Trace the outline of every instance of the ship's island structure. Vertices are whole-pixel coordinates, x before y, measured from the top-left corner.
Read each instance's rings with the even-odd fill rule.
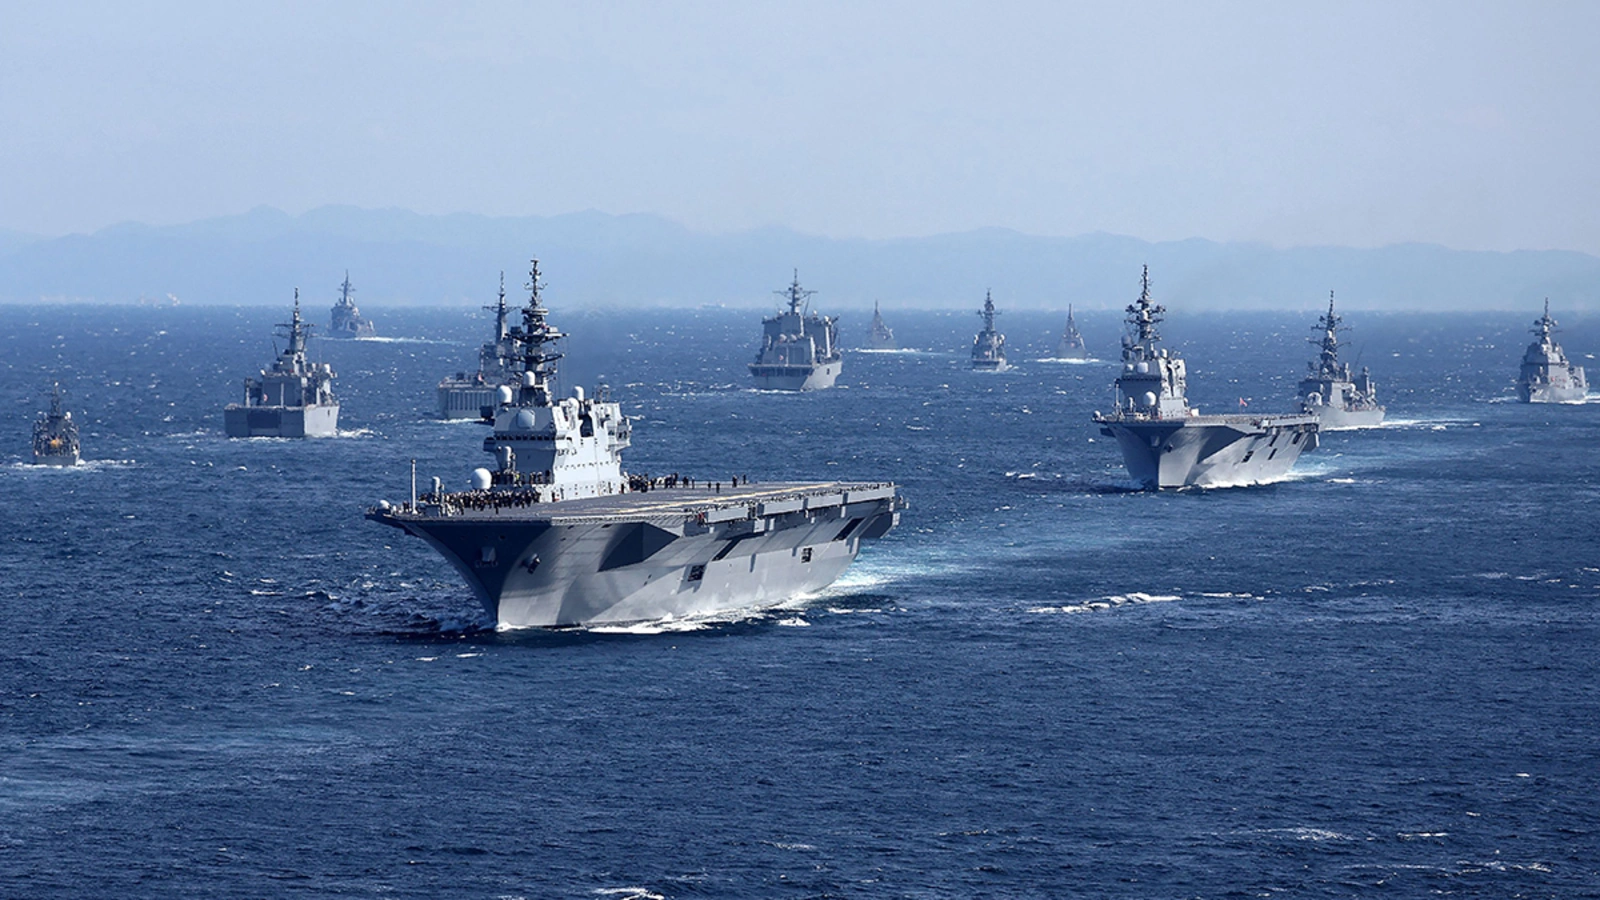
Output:
[[[1339,361],[1339,332],[1342,318],[1335,313],[1333,295],[1330,290],[1328,311],[1312,329],[1321,335],[1309,340],[1320,348],[1319,358],[1311,362],[1309,374],[1298,383],[1297,395],[1301,411],[1317,416],[1320,431],[1349,430],[1381,426],[1386,408],[1377,402],[1375,385],[1367,368],[1363,367],[1359,375],[1352,375],[1350,364]]]
[[[852,563],[865,541],[881,537],[895,525],[904,503],[889,482],[750,483],[736,481],[629,475],[621,467],[621,451],[631,443],[631,423],[604,394],[592,398],[576,387],[567,398],[555,396],[556,342],[564,336],[549,321],[535,259],[521,322],[506,333],[516,352],[508,360],[513,383],[497,387],[492,432],[482,443],[494,466],[474,469],[469,490],[450,492],[435,478],[430,492],[417,496],[414,470],[410,502],[380,502],[366,517],[425,539],[460,572],[499,627],[550,627],[646,621],[770,605],[828,586]]]
[[[344,281],[340,285],[341,293],[331,310],[329,337],[336,338],[359,338],[375,336],[375,324],[361,315],[351,296],[354,290],[346,270]]]
[[[34,423],[32,451],[34,465],[69,467],[78,465],[80,461],[80,448],[78,428],[69,411],[65,411],[62,404],[59,383],[52,387],[49,411]]]
[[[882,351],[897,350],[898,346],[893,331],[882,318],[878,303],[875,300],[873,317],[871,322],[868,345],[869,349]]]
[[[1085,342],[1075,323],[1072,307],[1069,303],[1069,311],[1064,329],[1055,351],[1054,358],[1066,360],[1087,360],[1089,356]]]
[[[1558,322],[1549,315],[1549,302],[1546,298],[1543,316],[1535,322],[1531,332],[1538,338],[1527,348],[1523,358],[1517,384],[1518,399],[1525,403],[1584,403],[1588,392],[1584,367],[1572,365],[1553,336]]]
[[[1146,490],[1200,486],[1234,486],[1265,482],[1284,476],[1302,452],[1316,448],[1318,432],[1317,417],[1306,414],[1266,415],[1203,415],[1186,400],[1186,362],[1162,347],[1156,328],[1166,309],[1152,303],[1147,265],[1143,272],[1139,300],[1126,308],[1129,331],[1122,341],[1122,373],[1115,383],[1116,408],[1109,414],[1093,413],[1093,420],[1100,425],[1102,435],[1117,438],[1129,475]]]
[[[833,386],[842,369],[842,359],[837,336],[837,317],[825,317],[805,309],[807,301],[816,292],[801,289],[796,269],[793,282],[786,290],[774,292],[786,300],[787,309],[763,320],[762,344],[754,363],[748,365],[758,390],[799,391],[826,389]]]
[[[978,371],[988,371],[993,372],[1004,371],[1009,368],[1004,350],[1005,336],[995,329],[995,319],[998,314],[993,303],[991,293],[986,291],[986,297],[983,309],[978,313],[984,324],[982,329],[975,337],[971,352],[971,369]]]
[[[494,338],[480,347],[478,372],[469,375],[464,371],[443,378],[437,387],[437,409],[439,417],[445,419],[480,419],[484,408],[496,405],[496,389],[509,380],[508,361],[515,352],[515,344],[509,339],[508,312],[505,297],[504,276],[502,272],[497,305],[484,308],[495,314]]]
[[[246,378],[244,402],[227,406],[224,411],[225,432],[229,438],[267,437],[297,438],[335,436],[340,406],[332,391],[333,372],[330,365],[307,362],[306,349],[312,326],[301,319],[297,288],[291,321],[277,325],[286,344],[269,369],[260,370],[260,378]]]

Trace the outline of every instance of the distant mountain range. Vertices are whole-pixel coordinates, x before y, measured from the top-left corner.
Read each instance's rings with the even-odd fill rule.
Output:
[[[1260,244],[1189,240],[1157,243],[1102,233],[1066,238],[1033,236],[998,228],[917,238],[835,240],[772,227],[729,234],[700,233],[661,217],[590,212],[544,217],[497,217],[329,206],[295,216],[270,208],[173,226],[116,225],[88,235],[42,238],[0,229],[0,302],[126,302],[174,295],[187,304],[286,304],[297,285],[310,306],[330,305],[347,269],[363,306],[481,304],[493,299],[503,269],[510,295],[521,296],[529,256],[539,256],[552,303],[590,307],[727,305],[771,308],[796,267],[820,309],[861,309],[880,300],[885,308],[977,308],[989,288],[1002,308],[1117,308],[1137,296],[1140,266],[1148,262],[1158,301],[1182,309],[1318,309],[1334,289],[1343,309],[1535,309],[1547,295],[1557,311],[1600,309],[1600,257],[1565,251],[1473,252],[1415,243],[1371,249],[1316,247],[1280,249]]]

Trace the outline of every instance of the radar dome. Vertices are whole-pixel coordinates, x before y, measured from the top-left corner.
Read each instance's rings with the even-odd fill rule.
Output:
[[[496,396],[500,404],[508,404],[512,402],[513,398],[513,391],[509,385],[502,385],[497,389]]]
[[[1145,406],[1154,407],[1158,398],[1154,392],[1145,392],[1142,399]]]
[[[492,485],[492,474],[488,469],[480,467],[473,470],[471,474],[471,483],[473,488],[477,490],[486,490]]]
[[[1135,371],[1139,374],[1148,374],[1149,370],[1149,364],[1145,361],[1141,361],[1135,364]]]
[[[526,430],[532,430],[535,425],[535,417],[533,412],[527,409],[523,409],[518,412],[515,418],[515,428]]]

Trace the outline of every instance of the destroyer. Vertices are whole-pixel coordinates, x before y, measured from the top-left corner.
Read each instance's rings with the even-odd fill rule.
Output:
[[[1054,358],[1066,360],[1085,360],[1089,358],[1085,342],[1075,323],[1072,307],[1069,303],[1069,311],[1064,330],[1056,348]]]
[[[873,318],[870,326],[869,349],[876,350],[897,350],[898,346],[892,331],[883,319],[877,302],[875,300]]]
[[[331,384],[334,374],[328,364],[307,363],[306,348],[312,326],[301,319],[297,288],[291,322],[278,325],[287,344],[269,369],[260,370],[260,378],[246,378],[244,403],[227,405],[224,412],[225,433],[231,438],[332,436],[336,433],[339,405],[332,392]]]
[[[1557,322],[1550,317],[1548,300],[1546,298],[1543,317],[1535,322],[1532,332],[1539,338],[1529,346],[1524,355],[1517,386],[1519,399],[1526,403],[1581,403],[1586,399],[1587,387],[1584,368],[1571,363],[1553,337]]]
[[[836,317],[825,317],[802,309],[815,291],[801,290],[796,269],[794,280],[787,290],[774,292],[786,299],[788,309],[763,321],[763,342],[756,361],[748,366],[758,389],[792,391],[817,390],[833,386],[842,369],[842,357],[838,346]]]
[[[1009,368],[1004,351],[1005,336],[995,330],[995,318],[998,314],[994,306],[990,293],[986,291],[986,300],[983,308],[979,313],[984,323],[983,329],[976,335],[971,353],[971,368],[980,371],[1004,371]]]
[[[465,371],[442,379],[437,388],[438,415],[445,419],[479,419],[483,408],[495,405],[496,388],[508,380],[507,360],[515,353],[515,344],[509,340],[507,323],[508,311],[505,299],[504,277],[502,272],[497,306],[484,307],[495,314],[495,338],[480,347],[478,372],[469,376]]]
[[[48,413],[35,422],[33,430],[33,460],[36,465],[67,467],[76,466],[80,461],[80,449],[78,429],[69,412],[63,409],[58,383],[52,387],[50,408]]]
[[[754,486],[734,480],[713,483],[672,476],[656,479],[623,473],[620,456],[631,440],[631,423],[603,393],[591,399],[578,387],[566,398],[556,398],[554,381],[559,354],[551,346],[564,335],[548,322],[535,260],[521,324],[507,333],[517,350],[510,363],[516,384],[498,387],[492,430],[482,448],[494,457],[494,468],[475,469],[470,490],[447,493],[436,478],[431,491],[417,497],[414,470],[411,502],[369,508],[366,517],[423,538],[455,566],[500,627],[559,626],[641,621],[772,604],[831,584],[855,558],[863,541],[880,537],[895,525],[903,503],[892,483],[788,483]]]
[[[1328,311],[1312,329],[1321,332],[1320,338],[1311,338],[1310,343],[1320,346],[1320,357],[1309,364],[1310,372],[1298,385],[1298,398],[1301,411],[1317,416],[1320,431],[1360,429],[1381,426],[1386,409],[1377,402],[1375,387],[1367,368],[1363,367],[1359,375],[1352,376],[1351,366],[1338,360],[1339,343],[1337,334],[1342,318],[1334,312],[1333,294],[1331,290]]]
[[[341,286],[341,296],[332,308],[329,336],[335,338],[361,338],[375,336],[375,326],[372,321],[363,317],[350,296],[354,291],[347,272]]]
[[[1123,371],[1115,384],[1117,408],[1110,414],[1093,413],[1103,435],[1117,438],[1130,476],[1148,490],[1189,486],[1227,486],[1264,482],[1284,475],[1303,451],[1313,449],[1317,444],[1318,422],[1312,415],[1201,415],[1186,400],[1186,370],[1185,361],[1161,347],[1156,327],[1166,309],[1151,303],[1147,265],[1138,302],[1126,308],[1131,333],[1122,338]]]

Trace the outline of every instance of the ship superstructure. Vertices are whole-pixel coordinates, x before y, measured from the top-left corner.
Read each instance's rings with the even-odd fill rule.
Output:
[[[479,356],[479,367],[476,373],[458,372],[441,380],[437,387],[437,414],[443,419],[479,419],[483,408],[495,406],[496,388],[508,382],[511,376],[509,362],[515,354],[517,344],[509,338],[508,317],[509,313],[505,298],[504,276],[502,272],[497,304],[483,308],[495,314],[494,339],[481,345]]]
[[[286,344],[270,368],[260,370],[259,377],[246,379],[243,403],[228,405],[223,412],[227,437],[320,437],[336,435],[339,404],[332,391],[333,372],[329,364],[308,362],[306,350],[312,327],[301,318],[297,288],[291,321],[277,325]]]
[[[1186,401],[1187,374],[1185,360],[1161,346],[1157,328],[1166,310],[1152,302],[1147,265],[1142,275],[1140,299],[1126,308],[1129,330],[1122,342],[1122,373],[1115,383],[1115,408],[1110,414],[1093,413],[1103,435],[1117,438],[1129,475],[1146,490],[1192,486],[1228,486],[1258,483],[1283,477],[1301,453],[1316,447],[1318,430],[1316,417],[1305,414],[1269,415],[1202,415]]]
[[[33,429],[33,462],[37,465],[68,467],[78,465],[80,461],[80,448],[78,428],[70,413],[63,408],[59,384],[52,387],[49,411],[35,422]]]
[[[1069,311],[1064,329],[1055,351],[1054,358],[1070,360],[1085,360],[1089,358],[1085,342],[1075,323],[1072,307],[1069,303]]]
[[[410,502],[378,504],[366,517],[425,539],[460,572],[499,627],[564,626],[651,620],[774,604],[831,584],[855,558],[863,541],[883,536],[896,522],[903,503],[892,483],[792,483],[753,485],[735,478],[697,480],[678,475],[656,478],[623,472],[620,453],[631,443],[631,423],[603,393],[591,398],[580,387],[559,398],[553,385],[560,354],[551,346],[563,335],[549,322],[535,260],[521,325],[510,328],[512,384],[497,387],[492,434],[483,440],[494,466],[473,470],[470,489],[447,492],[437,478],[429,492],[417,496],[414,477]]]
[[[787,309],[763,320],[763,339],[756,361],[748,366],[758,389],[767,390],[798,391],[825,389],[833,386],[842,369],[842,359],[837,336],[837,317],[826,317],[806,310],[807,301],[816,292],[801,289],[796,269],[792,284],[784,291],[774,292],[785,299]]]
[[[1319,358],[1309,363],[1309,374],[1298,383],[1297,395],[1301,411],[1318,416],[1320,431],[1360,429],[1381,426],[1386,409],[1377,402],[1375,385],[1367,368],[1363,367],[1359,374],[1352,374],[1352,367],[1338,358],[1341,317],[1335,313],[1333,294],[1330,290],[1328,310],[1313,328],[1320,335],[1309,340],[1320,349]]]
[[[1584,403],[1587,393],[1587,384],[1584,368],[1572,364],[1554,338],[1558,323],[1549,315],[1549,302],[1546,298],[1543,316],[1535,322],[1531,332],[1538,338],[1526,350],[1522,361],[1517,387],[1519,400],[1528,403]]]
[[[898,346],[893,331],[885,322],[880,312],[878,304],[875,300],[874,312],[870,328],[868,348],[875,350],[897,350]]]
[[[971,368],[980,371],[1003,371],[1009,368],[1004,350],[1005,336],[995,329],[995,319],[998,314],[993,302],[991,293],[986,291],[985,303],[979,314],[984,324],[982,330],[976,335],[971,352]]]
[[[351,296],[354,290],[346,270],[344,281],[340,286],[341,294],[331,311],[329,338],[359,338],[375,336],[375,324],[361,315]]]

